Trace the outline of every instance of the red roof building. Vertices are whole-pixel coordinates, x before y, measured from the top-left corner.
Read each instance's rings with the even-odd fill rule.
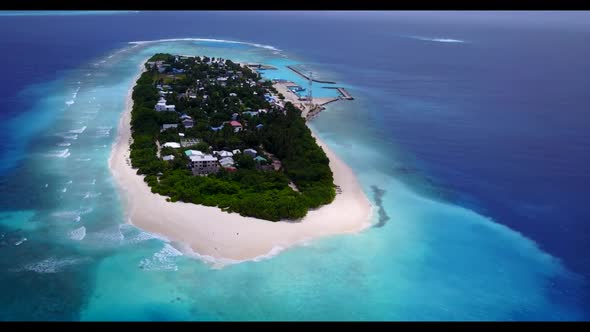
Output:
[[[241,123],[237,121],[233,120],[235,121],[231,121],[230,124],[233,127],[242,127]]]

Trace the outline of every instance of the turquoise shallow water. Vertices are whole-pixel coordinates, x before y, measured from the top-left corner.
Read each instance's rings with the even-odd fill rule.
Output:
[[[358,98],[353,102],[334,102],[311,125],[318,135],[345,161],[353,168],[370,200],[382,209],[373,222],[383,224],[359,234],[333,237],[290,249],[270,259],[213,269],[204,263],[184,255],[171,244],[126,224],[116,188],[108,168],[108,159],[128,90],[141,62],[155,52],[204,55],[229,58],[236,61],[268,63],[280,69],[264,73],[270,78],[290,79],[306,87],[305,81],[284,66],[301,62],[283,51],[244,44],[179,41],[127,47],[95,60],[87,66],[69,72],[62,80],[48,83],[48,92],[33,106],[40,118],[36,126],[37,138],[28,142],[31,152],[13,176],[31,178],[25,188],[9,181],[7,187],[14,192],[29,190],[32,194],[27,203],[4,197],[2,201],[14,209],[0,214],[0,224],[7,230],[3,235],[5,257],[19,256],[18,260],[0,259],[1,282],[16,286],[4,293],[12,311],[0,314],[0,318],[99,320],[527,320],[559,320],[582,319],[585,313],[571,304],[554,301],[553,284],[565,280],[573,286],[581,283],[577,276],[567,271],[557,259],[541,251],[534,243],[515,232],[467,209],[422,197],[389,171],[399,153],[393,146],[382,147],[365,124],[368,113],[362,88],[342,82]],[[45,289],[29,289],[24,285],[43,281]],[[335,77],[337,73],[319,72],[322,77]],[[324,96],[336,95],[334,91],[323,90]],[[375,186],[382,192],[380,197],[374,195]]]

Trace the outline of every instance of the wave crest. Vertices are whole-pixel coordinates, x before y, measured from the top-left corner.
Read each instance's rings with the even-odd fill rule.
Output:
[[[169,39],[163,39],[143,41],[133,41],[128,44],[134,44],[139,45],[151,43],[165,42],[180,41],[196,41],[213,42],[233,44],[242,44],[270,50],[280,52],[281,50],[273,46],[269,45],[265,45],[256,43],[239,41],[218,39],[204,38],[173,38]]]

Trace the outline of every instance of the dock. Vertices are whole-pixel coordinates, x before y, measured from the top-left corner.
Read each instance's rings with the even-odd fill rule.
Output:
[[[245,66],[251,69],[260,70],[277,70],[277,68],[269,65],[267,65],[256,63],[240,63],[241,66]]]
[[[288,68],[304,78],[308,80],[310,79],[309,76],[308,76],[296,68],[293,68],[295,67],[289,65],[289,66],[286,67]],[[322,80],[312,79],[313,82],[328,84],[334,84],[337,82],[332,81],[328,81]]]
[[[341,87],[323,87],[326,89],[337,89],[340,94],[342,99],[350,100],[354,100],[354,98],[345,88]]]

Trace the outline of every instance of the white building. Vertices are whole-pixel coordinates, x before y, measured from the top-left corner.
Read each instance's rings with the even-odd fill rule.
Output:
[[[228,151],[223,150],[221,151],[214,151],[213,153],[219,157],[220,159],[229,157],[233,157],[233,153]]]
[[[173,156],[175,155],[166,155],[165,157],[164,155],[162,159],[165,161],[173,161],[175,157]]]
[[[167,142],[162,146],[165,147],[175,148],[179,148],[181,147],[180,143],[174,142]]]
[[[177,128],[178,126],[178,124],[163,124],[161,129],[160,131],[162,132],[168,129],[173,128]]]
[[[238,149],[233,150],[232,152],[234,156],[237,154],[241,153],[242,152]]]
[[[162,97],[155,106],[155,110],[159,112],[162,111],[175,111],[175,105],[166,105],[166,100]]]
[[[209,154],[206,154],[201,156],[197,155],[192,155],[189,157],[191,161],[189,165],[194,175],[205,175],[217,172],[219,168],[218,162],[216,158]]]
[[[233,159],[234,158],[228,157],[222,159],[220,159],[219,162],[220,163],[222,167],[226,168],[229,167],[233,167],[235,163]]]

